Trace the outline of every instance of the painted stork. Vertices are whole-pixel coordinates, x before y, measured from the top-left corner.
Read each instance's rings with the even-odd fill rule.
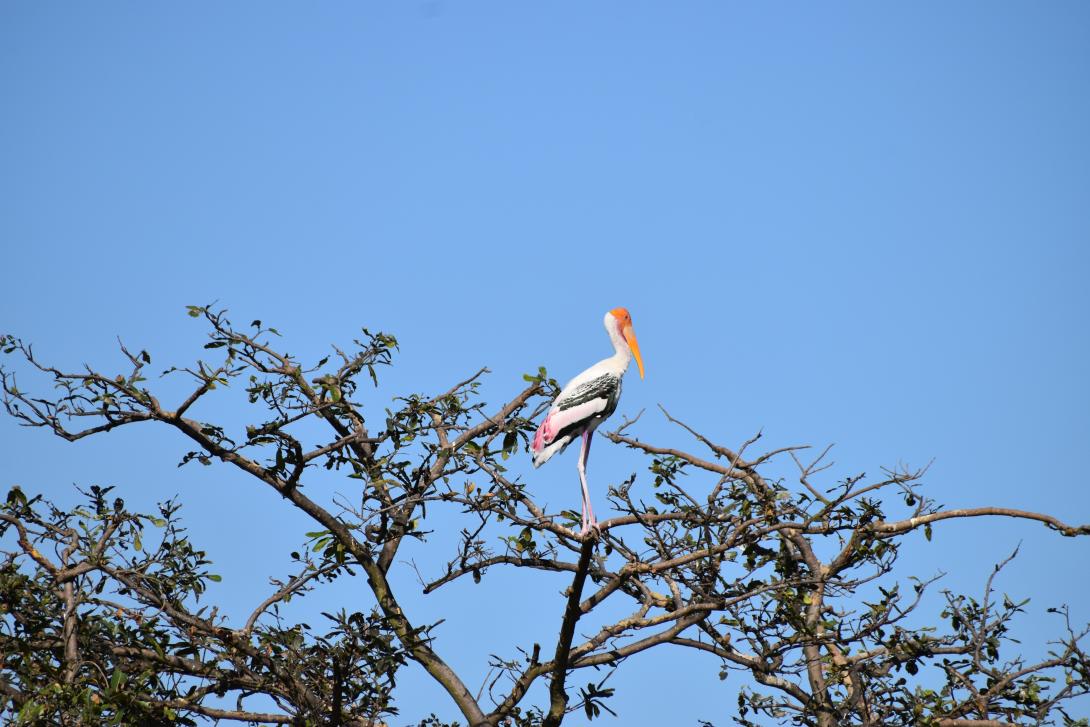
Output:
[[[604,325],[615,350],[614,355],[599,362],[579,374],[564,386],[537,430],[531,446],[534,468],[539,467],[577,438],[581,438],[581,448],[577,465],[582,491],[582,537],[598,526],[591,505],[585,470],[594,430],[615,411],[620,398],[622,378],[633,356],[636,360],[642,380],[644,373],[642,359],[629,312],[624,308],[615,308],[604,315]]]

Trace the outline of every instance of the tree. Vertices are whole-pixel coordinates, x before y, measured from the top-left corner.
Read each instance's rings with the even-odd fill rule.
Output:
[[[29,344],[7,334],[1,348],[17,362],[0,370],[7,413],[70,441],[149,421],[167,424],[194,447],[181,461],[236,467],[314,522],[294,556],[296,571],[275,579],[244,622],[231,622],[203,602],[210,562],[182,528],[179,502],[167,501],[153,514],[132,513],[110,487],[86,486],[79,506],[67,508],[12,488],[0,510],[0,714],[23,724],[194,724],[211,719],[298,725],[380,725],[399,713],[393,690],[399,670],[411,660],[426,669],[470,725],[558,725],[576,709],[591,719],[611,711],[605,676],[636,654],[672,644],[717,657],[723,678],[737,670],[752,678],[737,688],[736,724],[921,725],[1088,724],[1068,716],[1063,706],[1090,689],[1090,661],[1081,645],[1087,630],[1073,627],[1064,608],[1051,609],[1061,632],[1048,658],[1033,663],[1009,652],[1011,622],[1027,603],[996,597],[992,577],[980,598],[944,592],[945,608],[918,625],[920,600],[934,581],[894,573],[904,536],[959,518],[1034,520],[1066,537],[1090,533],[1048,515],[1001,508],[943,509],[923,493],[922,470],[897,469],[823,484],[825,452],[805,459],[805,447],[786,447],[751,455],[758,438],[731,449],[667,416],[702,454],[645,443],[632,434],[635,419],[604,436],[646,457],[648,475],[629,477],[607,495],[619,515],[601,523],[600,535],[577,536],[578,512],[544,512],[517,473],[527,437],[558,387],[542,368],[509,403],[490,409],[478,397],[483,370],[437,395],[411,395],[386,413],[364,406],[361,393],[393,359],[395,338],[366,330],[353,346],[307,365],[273,345],[280,333],[258,321],[240,329],[211,307],[188,309],[209,326],[208,348],[219,360],[164,372],[192,380],[187,394],[169,403],[146,382],[151,356],[122,346],[124,373],[69,372],[40,361]],[[442,657],[441,633],[403,609],[389,579],[400,548],[411,539],[428,544],[428,522],[441,510],[465,523],[455,551],[432,553],[423,577],[430,599],[456,579],[500,578],[513,567],[570,576],[554,642],[514,644],[511,658],[494,658],[487,688],[476,694]],[[288,619],[282,605],[344,578],[363,579],[373,599],[368,610],[328,609],[322,629]],[[244,389],[252,412],[244,429],[192,418],[202,401],[228,388]],[[354,501],[327,501],[308,482],[323,469],[350,479]],[[797,484],[765,476],[770,463],[781,459],[797,465]],[[52,398],[22,388],[16,373],[52,383]],[[527,692],[537,683],[547,685],[547,697],[534,705]],[[620,603],[630,612],[620,620],[598,617]],[[304,447],[322,431],[324,444]]]

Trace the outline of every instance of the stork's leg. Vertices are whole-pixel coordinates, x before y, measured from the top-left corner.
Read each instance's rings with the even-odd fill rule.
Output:
[[[580,479],[582,495],[581,496],[581,509],[582,513],[581,526],[581,534],[585,534],[587,530],[587,495],[588,491],[585,476],[585,455],[587,444],[586,433],[581,434],[581,444],[579,456],[577,460],[577,469]]]
[[[592,501],[584,475],[584,495],[586,500],[589,520],[589,523],[592,528],[597,528],[597,521],[593,512]],[[586,443],[585,450],[583,454],[583,461],[584,473],[589,456],[594,430],[591,429],[586,432]]]
[[[592,529],[597,528],[597,522],[593,513],[590,496],[585,473],[587,459],[588,460],[593,430],[583,431],[579,460],[577,464],[582,489],[583,505],[583,513],[581,535],[585,535]]]

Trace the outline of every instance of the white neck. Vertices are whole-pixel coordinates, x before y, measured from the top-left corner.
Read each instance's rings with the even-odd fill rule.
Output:
[[[604,325],[609,335],[615,351],[613,356],[609,360],[614,361],[622,372],[626,369],[632,357],[631,349],[620,330],[619,324],[616,318],[610,313],[606,313],[604,320]]]

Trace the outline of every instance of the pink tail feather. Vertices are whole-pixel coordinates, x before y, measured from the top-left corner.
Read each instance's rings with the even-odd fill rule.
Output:
[[[536,430],[531,449],[533,453],[538,454],[552,441],[553,436],[551,420],[553,419],[551,410]]]

